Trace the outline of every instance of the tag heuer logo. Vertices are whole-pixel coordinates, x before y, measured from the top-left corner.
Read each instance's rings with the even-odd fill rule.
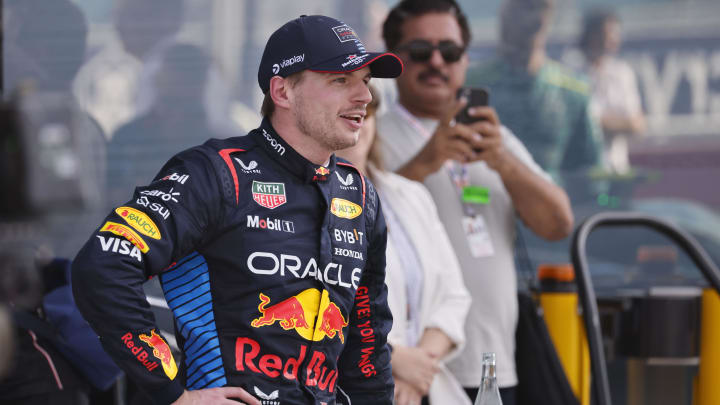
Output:
[[[284,183],[268,183],[256,181],[253,181],[252,188],[253,199],[260,205],[269,209],[273,209],[284,204],[287,200],[285,192]]]

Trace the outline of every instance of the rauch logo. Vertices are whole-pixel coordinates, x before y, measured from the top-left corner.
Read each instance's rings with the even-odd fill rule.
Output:
[[[123,206],[116,209],[115,212],[119,215],[131,226],[142,234],[158,240],[161,239],[161,234],[156,224],[143,212],[133,208]]]
[[[362,208],[358,205],[354,203],[344,199],[336,198],[332,198],[330,210],[332,214],[338,217],[348,219],[352,219],[358,217],[362,212]]]

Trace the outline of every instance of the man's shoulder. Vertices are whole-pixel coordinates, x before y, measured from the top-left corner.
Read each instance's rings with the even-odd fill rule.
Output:
[[[247,136],[239,136],[222,139],[209,139],[204,143],[184,150],[175,155],[171,161],[176,161],[188,166],[193,166],[198,169],[203,167],[208,172],[214,172],[224,184],[228,181],[232,183],[236,183],[240,177],[237,174],[240,166],[248,170],[252,170],[252,164],[257,165],[254,159],[256,158],[256,144]],[[251,159],[244,157],[250,155]],[[240,162],[244,159],[247,163]]]
[[[574,98],[587,99],[590,95],[590,84],[585,76],[562,64],[553,60],[548,60],[542,69],[541,80],[546,84],[560,89],[569,97]]]
[[[203,144],[198,146],[204,148],[207,150],[218,151],[232,149],[236,149],[246,151],[248,151],[256,145],[250,136],[246,135],[242,135],[219,139],[220,138],[213,138],[208,140]]]
[[[506,78],[507,68],[500,59],[494,58],[479,64],[468,71],[466,83],[470,86],[474,86],[491,85],[502,80],[505,76]]]
[[[371,192],[375,193],[375,188],[369,177],[364,174],[353,164],[349,161],[343,158],[337,157],[336,160],[336,168],[338,180],[344,185],[349,185],[354,183],[354,180],[351,180],[346,176],[351,175],[358,175],[362,187],[357,189],[367,197],[367,194]]]
[[[231,154],[243,152],[248,152],[253,149],[254,145],[251,141],[244,136],[221,139],[212,138],[203,143],[186,149],[176,154],[173,158],[191,162],[216,162],[220,163],[229,159]]]
[[[346,187],[355,183],[350,176],[356,174],[360,180],[360,187],[357,187],[357,192],[362,194],[361,199],[362,203],[362,207],[366,216],[371,222],[375,221],[377,206],[377,202],[378,198],[375,186],[368,176],[364,175],[359,169],[350,162],[345,159],[338,157],[336,163],[337,180]]]

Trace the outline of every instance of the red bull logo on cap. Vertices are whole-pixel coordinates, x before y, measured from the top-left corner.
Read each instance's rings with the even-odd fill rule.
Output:
[[[308,340],[319,341],[326,337],[332,339],[337,336],[344,345],[344,338],[343,329],[349,324],[339,307],[329,299],[329,294],[327,290],[323,290],[322,295],[318,289],[312,288],[303,291],[296,295],[269,306],[271,299],[263,293],[259,293],[260,303],[257,308],[262,315],[251,322],[251,326],[257,328],[272,325],[278,322],[279,326],[286,330],[294,330],[302,337]]]
[[[168,345],[161,336],[156,333],[153,329],[150,336],[143,334],[138,335],[140,340],[148,344],[153,350],[153,355],[160,360],[165,373],[172,381],[176,377],[178,370],[171,351]]]

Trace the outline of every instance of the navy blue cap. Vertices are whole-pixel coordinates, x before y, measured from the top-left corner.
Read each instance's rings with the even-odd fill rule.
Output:
[[[292,74],[306,69],[323,73],[342,73],[351,72],[369,65],[372,77],[385,78],[393,78],[402,74],[403,66],[400,58],[391,53],[368,53],[353,29],[343,22],[330,17],[318,15],[308,16],[304,15],[285,24],[271,35],[266,45],[260,64],[258,75],[258,82],[264,94],[269,90],[270,80],[273,76],[287,77]]]

